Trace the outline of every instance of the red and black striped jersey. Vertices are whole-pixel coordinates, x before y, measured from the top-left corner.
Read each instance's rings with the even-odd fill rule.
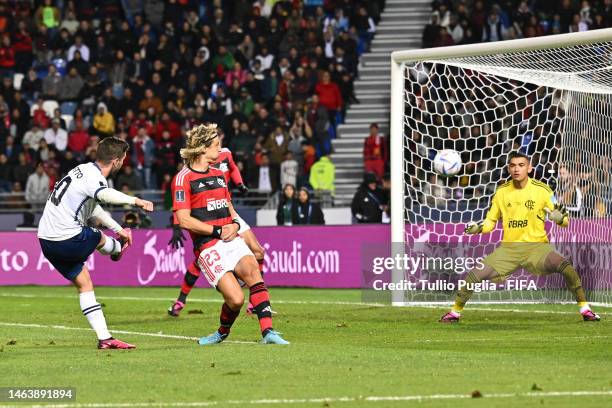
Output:
[[[237,185],[243,184],[243,180],[241,176],[240,172],[233,159],[232,154],[230,150],[226,148],[222,148],[218,157],[217,162],[211,165],[211,166],[223,171],[226,182],[229,185],[230,178],[234,184]]]
[[[206,172],[197,171],[185,166],[174,178],[172,182],[173,210],[187,209],[191,210],[191,216],[207,224],[221,226],[232,223],[231,214],[229,210],[231,199],[223,172],[211,166]],[[201,250],[217,243],[218,239],[194,233],[190,231],[195,250]]]

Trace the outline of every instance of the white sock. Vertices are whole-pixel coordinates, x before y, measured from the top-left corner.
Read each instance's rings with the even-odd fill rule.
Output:
[[[79,294],[80,306],[85,316],[86,316],[92,328],[96,333],[99,340],[104,340],[112,337],[108,330],[103,312],[102,307],[96,300],[94,292],[90,291],[91,292],[83,292]]]
[[[121,252],[121,245],[118,240],[115,239],[111,237],[106,236],[105,244],[100,248],[98,250],[101,254],[106,255],[117,254]]]

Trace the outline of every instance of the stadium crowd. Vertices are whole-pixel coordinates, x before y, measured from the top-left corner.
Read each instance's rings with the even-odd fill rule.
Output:
[[[609,27],[612,22],[612,3],[608,0],[564,0],[560,1],[546,0],[538,0],[526,1],[512,0],[496,2],[488,2],[481,0],[454,1],[446,0],[435,0],[432,6],[433,10],[430,22],[423,31],[422,42],[423,48],[505,40],[535,37],[545,35],[584,31]]]
[[[317,0],[274,1],[118,0],[1,0],[0,9],[0,191],[22,196],[24,189],[30,205],[42,202],[56,181],[77,163],[95,159],[97,142],[113,134],[131,143],[130,156],[120,174],[113,180],[115,187],[126,192],[148,189],[167,190],[171,179],[181,165],[178,153],[188,129],[198,123],[215,122],[220,125],[223,146],[229,147],[249,186],[262,191],[279,191],[282,182],[307,187],[310,168],[330,151],[331,141],[349,103],[357,102],[353,92],[353,80],[358,74],[358,59],[371,41],[371,25],[378,21],[384,1]]]

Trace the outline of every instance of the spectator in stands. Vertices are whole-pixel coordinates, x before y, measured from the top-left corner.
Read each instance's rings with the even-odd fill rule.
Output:
[[[63,103],[70,102],[75,103],[73,107],[69,109],[70,114],[72,114],[76,108],[76,102],[81,90],[84,85],[84,82],[79,73],[76,67],[72,67],[69,71],[68,75],[63,78],[60,85],[59,95],[58,96],[60,101],[65,102]]]
[[[9,196],[5,200],[5,207],[9,209],[24,209],[28,208],[28,204],[25,200],[24,193],[21,182],[15,181],[12,185],[12,189]]]
[[[292,151],[287,151],[284,159],[281,163],[280,168],[280,185],[291,185],[295,186],[297,184],[298,170],[299,166],[297,161],[293,157]]]
[[[18,182],[21,186],[26,185],[27,181],[29,175],[34,171],[31,164],[27,161],[26,154],[23,152],[18,155],[18,160],[16,165],[12,168],[13,175],[11,179],[15,182]],[[44,142],[44,138],[41,142]]]
[[[358,223],[382,223],[383,213],[388,208],[382,191],[378,186],[377,179],[377,175],[373,173],[365,172],[363,182],[358,189],[353,198],[351,206],[351,212]]]
[[[262,154],[256,181],[257,189],[261,192],[265,193],[274,191],[274,186],[275,186],[270,165],[270,161],[267,154]]]
[[[438,37],[439,29],[440,25],[439,24],[439,12],[437,11],[432,12],[429,24],[426,25],[422,36],[422,48],[429,48],[433,47]]]
[[[97,110],[93,120],[93,132],[102,138],[108,137],[113,135],[115,131],[115,119],[112,114],[108,109],[106,103],[100,102],[97,106]]]
[[[143,182],[143,188],[148,189],[153,188],[153,181],[151,175],[152,168],[154,161],[155,149],[155,145],[153,141],[146,132],[145,128],[140,128],[136,136],[133,141],[132,160],[136,169],[136,171]]]
[[[68,142],[68,136],[66,131],[60,127],[61,122],[58,118],[54,118],[51,123],[51,127],[47,129],[44,133],[44,138],[48,145],[55,147],[57,150],[62,151],[66,150]]]
[[[48,197],[50,190],[50,180],[44,170],[43,164],[39,163],[36,167],[35,172],[28,177],[25,192],[25,198],[33,210],[41,209]]]
[[[324,71],[321,77],[321,81],[315,86],[315,91],[320,100],[320,104],[327,109],[328,119],[331,127],[335,128],[336,124],[336,115],[343,110],[343,100],[338,85],[331,81],[331,76],[328,71]]]
[[[372,123],[370,126],[370,134],[364,141],[363,153],[364,159],[364,170],[367,172],[372,172],[381,180],[384,173],[385,161],[388,161],[387,145],[384,137],[378,133],[379,127],[377,123]]]
[[[4,153],[0,153],[0,192],[10,192],[12,186],[11,182],[12,174],[13,169],[11,164],[8,162],[8,158]]]
[[[122,190],[125,185],[129,191],[138,191],[142,190],[142,180],[133,170],[131,165],[125,165],[117,178],[116,183],[117,186],[122,186],[120,187]]]
[[[46,28],[55,30],[60,24],[61,20],[60,11],[57,7],[53,6],[53,0],[44,0],[43,4],[38,7],[35,14],[35,21],[37,26],[44,25]]]
[[[285,184],[280,198],[276,216],[277,225],[292,226],[297,216],[297,203],[295,197],[295,185],[289,184]]]
[[[310,193],[308,189],[303,187],[299,190],[298,197],[298,201],[296,209],[295,225],[324,225],[325,221],[323,212],[318,204],[311,201],[310,198]]]
[[[90,136],[87,130],[83,126],[83,121],[75,122],[74,130],[70,132],[69,136],[68,145],[69,150],[75,153],[78,158],[83,159],[86,149],[89,143]]]
[[[42,81],[42,93],[44,98],[49,99],[57,100],[59,96],[60,87],[62,78],[55,65],[51,64],[48,67],[48,72],[46,77]]]
[[[268,153],[270,165],[270,175],[272,182],[272,191],[278,190],[279,185],[280,165],[288,150],[289,138],[283,130],[282,126],[277,126],[273,133],[272,131],[262,146]]]
[[[334,195],[335,191],[335,166],[331,160],[330,155],[328,154],[321,157],[318,161],[314,163],[310,170],[309,182],[311,186],[317,194],[322,192]]]

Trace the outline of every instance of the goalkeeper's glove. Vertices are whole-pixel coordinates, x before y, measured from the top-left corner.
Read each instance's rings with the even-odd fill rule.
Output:
[[[568,217],[568,213],[566,208],[564,205],[560,204],[555,204],[552,212],[549,208],[544,208],[548,215],[549,220],[554,221],[556,224],[561,225],[566,217]]]
[[[168,244],[170,246],[176,250],[183,246],[183,241],[185,238],[181,229],[179,225],[175,224],[172,226],[173,230],[172,236]]]
[[[248,187],[244,184],[239,184],[237,187],[238,190],[241,195],[246,195],[249,191]]]
[[[477,223],[475,222],[471,222],[466,225],[464,233],[467,234],[472,234],[470,235],[481,233],[483,228],[483,221]]]

